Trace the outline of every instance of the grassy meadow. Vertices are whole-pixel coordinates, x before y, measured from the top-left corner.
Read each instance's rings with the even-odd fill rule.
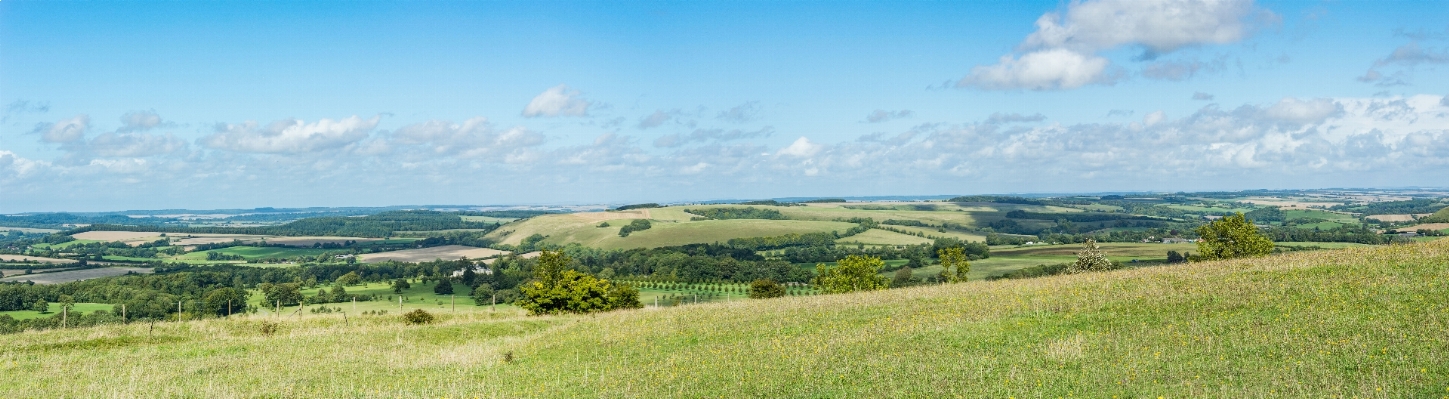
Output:
[[[396,315],[352,317],[346,322],[336,315],[285,317],[266,315],[176,323],[116,325],[0,335],[0,397],[184,396],[189,397],[444,397],[1068,397],[1449,397],[1449,260],[1449,239],[1425,243],[1292,253],[1261,258],[1187,264],[1022,280],[961,283],[863,293],[730,301],[582,316],[525,317],[515,312],[437,312],[441,320],[428,326],[405,326]],[[279,323],[272,336],[260,332],[264,322]]]

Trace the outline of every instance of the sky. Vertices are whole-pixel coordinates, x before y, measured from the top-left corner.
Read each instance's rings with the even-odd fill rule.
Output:
[[[0,213],[144,209],[465,204],[593,204],[785,197],[1449,186],[1449,2],[1143,0],[912,2],[907,1],[341,2],[5,1],[0,9]]]

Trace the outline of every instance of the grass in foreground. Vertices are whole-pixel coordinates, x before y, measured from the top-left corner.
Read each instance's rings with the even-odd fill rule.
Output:
[[[731,302],[585,316],[549,317],[491,316],[485,313],[444,314],[436,325],[404,326],[397,317],[354,317],[349,327],[338,317],[280,318],[281,331],[269,337],[258,332],[266,317],[158,324],[152,337],[144,324],[0,335],[0,396],[397,397],[1127,397],[1449,397],[1449,285],[1449,239],[1428,243],[1299,253],[1248,260],[1197,263],[1092,274],[923,287],[866,293]]]

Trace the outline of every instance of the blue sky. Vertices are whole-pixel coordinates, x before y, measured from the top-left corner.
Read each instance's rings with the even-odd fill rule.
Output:
[[[632,202],[806,196],[1349,187],[1445,186],[1449,171],[1449,2],[1291,2],[1114,0],[1063,2],[0,2],[0,212],[239,207]]]

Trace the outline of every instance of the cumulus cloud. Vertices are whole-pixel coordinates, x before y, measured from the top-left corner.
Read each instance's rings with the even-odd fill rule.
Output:
[[[784,156],[801,157],[809,157],[818,153],[824,147],[811,141],[805,137],[800,137],[790,145],[778,151],[777,154]]]
[[[529,117],[586,116],[591,103],[581,98],[579,92],[571,89],[564,85],[559,85],[545,91],[532,99],[522,112],[522,116]]]
[[[1214,100],[1215,96],[1211,94],[1200,92],[1195,92],[1192,97],[1192,100],[1205,101],[1209,101]]]
[[[998,124],[1024,122],[1037,122],[1045,120],[1045,116],[1039,113],[1028,115],[1024,115],[1016,113],[993,113],[988,118],[985,123],[990,124]]]
[[[1266,109],[1264,115],[1274,120],[1300,124],[1318,123],[1330,117],[1343,112],[1342,106],[1330,99],[1322,98],[1307,100],[1301,100],[1290,97],[1283,99]]]
[[[996,64],[973,67],[967,76],[957,82],[957,87],[971,87],[983,89],[1029,89],[1036,90],[1071,89],[1090,84],[1111,84],[1120,78],[1100,52],[1124,46],[1140,47],[1143,53],[1137,58],[1150,61],[1163,54],[1187,47],[1238,42],[1251,35],[1258,27],[1276,20],[1276,15],[1255,6],[1251,0],[1098,0],[1073,2],[1067,5],[1065,12],[1048,12],[1036,20],[1036,29],[1018,47],[1019,56],[1010,54],[1001,57]],[[1191,63],[1167,63],[1152,66],[1143,74],[1152,78],[1184,78],[1209,65],[1195,66]]]
[[[890,111],[878,109],[868,114],[865,119],[865,122],[870,123],[877,123],[909,117],[913,115],[912,110],[906,110]]]
[[[957,87],[972,87],[984,89],[1023,89],[1040,90],[1077,88],[1092,83],[1112,83],[1116,78],[1105,73],[1110,62],[1104,58],[1080,53],[1066,49],[1057,48],[1030,52],[1018,58],[1011,55],[1002,56],[997,64],[973,67],[970,74],[957,83]]]
[[[728,122],[739,123],[746,123],[757,119],[762,109],[758,101],[750,101],[717,113],[717,118]]]
[[[474,157],[507,154],[523,148],[538,146],[544,143],[545,138],[542,134],[520,127],[498,130],[486,118],[476,117],[460,123],[454,123],[443,121],[428,121],[399,128],[392,133],[392,144],[407,146],[419,146],[427,151],[428,156],[451,155],[466,157]]]
[[[122,132],[141,131],[149,130],[157,127],[163,124],[162,118],[154,111],[133,111],[125,114],[120,118],[123,125],[118,131]]]
[[[380,121],[380,116],[367,119],[355,116],[338,120],[324,119],[311,123],[294,119],[276,121],[266,126],[261,126],[253,121],[236,124],[217,124],[213,133],[198,140],[199,144],[209,148],[230,151],[252,153],[287,154],[304,153],[335,149],[355,143],[367,137]]]
[[[692,143],[727,141],[765,137],[769,137],[773,132],[772,128],[767,127],[753,131],[744,131],[736,129],[731,130],[719,129],[697,129],[687,135],[673,134],[658,137],[653,143],[654,147],[673,148]]]

